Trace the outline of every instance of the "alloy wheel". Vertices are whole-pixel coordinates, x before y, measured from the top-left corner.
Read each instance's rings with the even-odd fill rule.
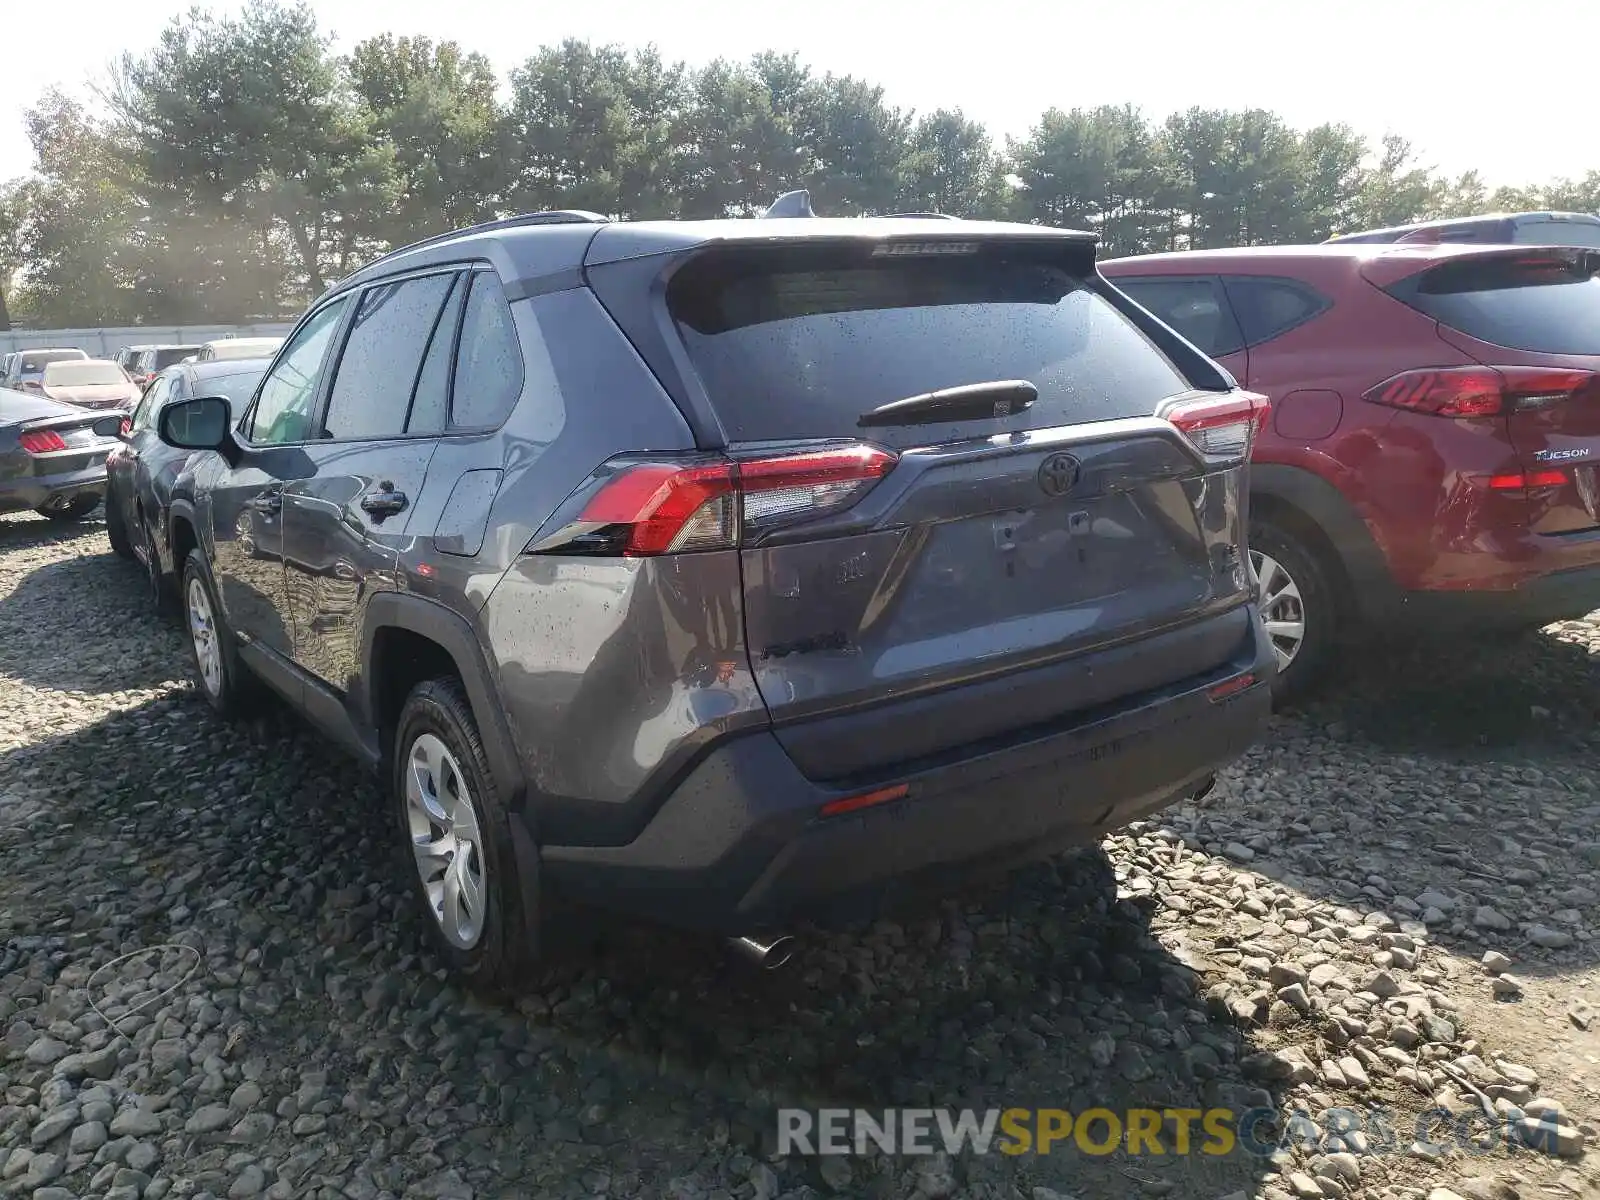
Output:
[[[1298,584],[1279,561],[1259,551],[1251,550],[1251,557],[1258,583],[1258,601],[1267,634],[1275,654],[1279,671],[1287,670],[1303,646],[1306,633],[1306,617],[1304,604]]]
[[[190,579],[187,597],[188,620],[196,658],[204,686],[212,697],[220,695],[223,678],[221,652],[211,603],[202,580],[195,577]]]
[[[486,905],[486,864],[477,813],[463,770],[444,742],[434,734],[424,733],[415,738],[408,752],[405,782],[405,815],[416,865],[430,911],[447,942],[458,949],[470,950],[483,936]]]

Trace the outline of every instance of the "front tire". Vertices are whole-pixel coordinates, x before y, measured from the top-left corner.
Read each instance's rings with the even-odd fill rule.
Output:
[[[1289,702],[1303,698],[1327,680],[1340,622],[1337,598],[1321,560],[1298,536],[1269,521],[1252,522],[1250,533],[1250,555],[1258,586],[1257,600],[1278,665],[1271,691],[1276,701]]]
[[[458,679],[447,677],[419,683],[405,700],[396,731],[391,793],[411,880],[432,945],[455,973],[476,988],[499,991],[525,978],[537,955],[524,906],[525,882],[513,844],[510,819],[497,792],[470,704]]]
[[[101,497],[97,494],[90,493],[77,495],[59,504],[54,504],[41,507],[35,510],[41,516],[53,523],[67,523],[79,521],[91,514],[100,505]]]
[[[236,644],[227,626],[211,580],[198,549],[193,549],[186,560],[183,577],[184,617],[188,631],[196,683],[199,690],[214,710],[224,717],[242,716],[250,707],[256,696],[254,681],[238,659]]]

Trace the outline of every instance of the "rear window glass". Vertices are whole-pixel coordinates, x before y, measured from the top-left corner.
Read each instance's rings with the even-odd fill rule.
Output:
[[[863,248],[832,246],[705,256],[678,272],[668,290],[668,306],[732,441],[854,436],[859,415],[892,401],[959,385],[1024,378],[1039,387],[1039,400],[1025,413],[999,420],[961,423],[966,436],[1150,414],[1159,401],[1192,386],[1146,338],[1081,276],[1036,258],[996,251],[868,258]],[[873,430],[874,439],[903,445],[926,443],[951,426],[914,425]]]
[[[1516,226],[1513,239],[1515,243],[1600,248],[1600,222],[1562,221],[1537,221],[1521,223]]]
[[[1490,344],[1545,353],[1600,355],[1600,280],[1575,257],[1571,258],[1468,261],[1443,265],[1425,273],[1407,293],[1397,288],[1395,294],[1442,324]]]
[[[1330,303],[1321,294],[1295,281],[1266,278],[1228,278],[1225,285],[1247,346],[1257,346],[1293,329],[1320,314]]]
[[[160,370],[182,361],[198,352],[199,346],[189,346],[185,347],[171,347],[149,352],[151,363],[146,369],[151,370]]]
[[[19,365],[21,372],[38,373],[51,363],[63,361],[83,361],[87,356],[78,351],[63,350],[62,351],[23,352]]]
[[[128,382],[126,374],[115,363],[107,361],[57,361],[48,365],[44,372],[44,381],[47,385],[82,386],[119,384]]]

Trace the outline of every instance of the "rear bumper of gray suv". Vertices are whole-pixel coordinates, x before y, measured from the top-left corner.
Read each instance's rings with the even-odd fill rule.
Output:
[[[636,839],[624,846],[543,846],[545,879],[570,898],[711,932],[741,934],[784,929],[799,920],[844,921],[870,917],[901,898],[948,891],[964,880],[1097,840],[1107,832],[1208,788],[1216,771],[1240,755],[1260,734],[1269,713],[1273,656],[1257,620],[1251,622],[1252,638],[1231,661],[1210,673],[1122,700],[1009,739],[1003,745],[977,746],[894,777],[865,780],[845,790],[806,779],[770,731],[751,732],[717,747],[683,780]],[[834,817],[820,814],[828,802],[901,785],[908,789],[902,798]],[[1251,672],[1256,682],[1218,699],[1213,690]]]

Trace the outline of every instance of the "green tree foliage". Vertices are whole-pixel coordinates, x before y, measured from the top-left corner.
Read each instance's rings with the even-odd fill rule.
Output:
[[[452,42],[381,34],[338,56],[305,0],[250,0],[236,16],[194,11],[165,27],[148,50],[124,56],[95,108],[46,92],[26,118],[37,161],[32,175],[0,187],[0,325],[10,310],[47,324],[240,320],[295,312],[331,282],[390,246],[518,211],[580,207],[621,219],[751,216],[789,189],[807,187],[819,212],[842,215],[924,210],[1093,229],[1108,256],[1229,245],[1316,241],[1341,231],[1508,207],[1600,211],[1600,173],[1492,193],[1476,173],[1439,178],[1398,135],[1372,145],[1343,124],[1296,130],[1268,111],[1190,109],[1155,122],[1132,105],[1047,110],[1026,135],[1001,146],[958,108],[913,114],[888,104],[882,88],[863,78],[816,73],[792,54],[769,53],[692,68],[644,48],[569,40],[540,50],[499,80],[486,57]]]

